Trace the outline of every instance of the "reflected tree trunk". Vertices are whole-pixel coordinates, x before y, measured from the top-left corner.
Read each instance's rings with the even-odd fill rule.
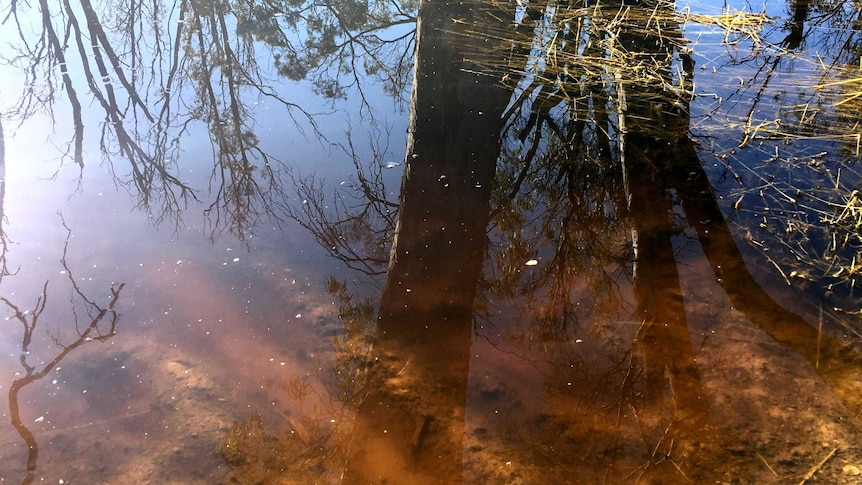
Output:
[[[621,42],[628,52],[638,53],[642,62],[652,63],[655,72],[661,74],[663,82],[637,86],[623,93],[626,105],[621,115],[628,130],[621,135],[624,140],[622,152],[627,184],[635,261],[633,287],[640,327],[633,351],[633,368],[644,372],[643,394],[646,406],[659,405],[667,410],[662,414],[661,433],[654,444],[649,462],[638,479],[650,483],[672,477],[678,480],[704,480],[705,467],[698,466],[700,455],[710,448],[715,452],[718,442],[712,438],[708,402],[697,365],[687,322],[672,238],[678,234],[667,171],[676,163],[674,156],[679,144],[692,145],[686,135],[689,123],[688,108],[690,94],[684,88],[676,92],[668,88],[675,85],[671,71],[671,61],[685,42],[674,20],[673,12],[655,15],[655,22],[664,24],[659,31],[647,25],[640,31],[633,29],[620,35]],[[682,62],[686,71],[679,85],[684,85],[690,79],[692,66]],[[651,2],[638,2],[642,9],[662,8]],[[696,476],[686,475],[696,471]]]
[[[634,162],[637,154],[650,153],[630,143],[629,165],[630,209],[635,256],[635,266],[633,287],[640,327],[632,354],[632,369],[643,373],[643,396],[646,406],[658,405],[663,408],[661,430],[653,449],[650,464],[646,466],[643,477],[675,476],[684,480],[685,474],[678,476],[680,470],[701,470],[693,465],[704,445],[715,445],[709,432],[712,428],[707,397],[698,369],[687,322],[672,238],[677,233],[666,181],[651,168],[656,165]],[[658,150],[654,162],[661,161],[668,151]]]
[[[389,271],[380,306],[381,321],[386,325],[417,309],[428,310],[444,306],[457,309],[470,308],[475,294],[476,277],[482,264],[483,252],[463,252],[463,245],[481,247],[489,217],[489,201],[500,145],[500,134],[503,127],[502,115],[511,93],[501,87],[495,77],[470,71],[470,58],[495,49],[492,40],[480,37],[481,28],[491,22],[499,22],[488,9],[492,7],[467,3],[449,3],[431,0],[421,3],[418,25],[418,41],[408,140],[397,228],[390,259]]]
[[[643,478],[675,476],[681,480],[687,478],[685,472],[697,471],[697,480],[707,479],[707,467],[699,466],[704,454],[717,451],[720,441],[710,418],[708,396],[702,382],[686,319],[684,302],[672,238],[679,233],[669,191],[674,188],[667,174],[678,144],[691,145],[691,141],[684,136],[673,141],[652,139],[648,143],[645,137],[635,136],[628,139],[626,155],[635,264],[633,287],[640,327],[633,351],[633,369],[644,372],[643,396],[647,406],[658,404],[664,407],[662,433],[655,444],[650,462],[645,468]],[[679,113],[679,119],[687,125],[686,113]],[[672,126],[668,132],[676,133]]]
[[[674,155],[678,163],[672,173],[673,183],[682,201],[689,224],[696,230],[702,247],[716,277],[724,289],[734,307],[743,313],[755,325],[784,347],[791,349],[807,360],[818,373],[829,382],[834,382],[832,372],[844,369],[858,369],[859,355],[801,317],[785,308],[769,295],[752,276],[738,247],[731,234],[693,144],[689,141],[678,145],[678,150]],[[858,413],[862,408],[862,400],[856,393],[846,392],[846,387],[832,387],[839,398],[851,409]]]
[[[430,0],[421,2],[417,30],[417,48],[408,140],[398,220],[388,273],[379,308],[379,323],[364,397],[359,405],[344,483],[461,483],[465,403],[472,331],[472,307],[485,250],[491,188],[499,153],[503,112],[511,93],[500,87],[494,78],[470,69],[470,57],[494,48],[491,41],[478,35],[476,29],[507,16],[481,5]]]

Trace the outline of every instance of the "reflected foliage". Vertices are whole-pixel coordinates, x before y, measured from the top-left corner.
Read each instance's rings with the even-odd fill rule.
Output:
[[[399,33],[397,26],[415,22],[415,4],[391,2],[273,2],[178,0],[169,5],[131,0],[110,2],[109,9],[86,0],[24,2],[14,0],[3,9],[2,27],[16,38],[2,61],[21,72],[21,92],[17,102],[3,110],[3,118],[22,126],[37,113],[48,113],[67,140],[62,158],[81,166],[94,161],[87,151],[92,139],[97,141],[101,161],[109,165],[118,184],[127,188],[156,221],[170,220],[177,223],[188,204],[200,198],[214,234],[227,231],[244,240],[260,221],[280,221],[284,216],[280,201],[286,200],[284,162],[261,145],[254,117],[264,109],[278,108],[301,132],[323,138],[313,111],[285,97],[281,76],[297,81],[307,78],[324,97],[341,98],[356,92],[364,99],[361,81],[370,75],[378,77],[390,93],[401,95],[409,73],[413,51],[412,28]],[[182,161],[188,155],[187,140],[205,125],[212,145],[212,169],[207,188]],[[90,132],[89,119],[98,121],[95,139],[84,135]]]
[[[15,273],[8,268],[9,237],[6,232],[6,228],[7,220],[5,210],[6,178],[6,153],[2,117],[0,117],[0,282],[5,277]]]
[[[13,0],[7,8],[3,21],[4,26],[16,28],[19,38],[5,62],[20,69],[23,79],[22,93],[16,104],[5,111],[4,116],[22,123],[37,112],[55,113],[55,104],[65,96],[71,110],[71,133],[65,154],[80,167],[84,167],[84,119],[99,119],[99,148],[108,160],[118,157],[127,161],[133,177],[117,179],[120,183],[134,188],[141,197],[141,204],[147,208],[151,202],[150,197],[159,197],[166,208],[174,208],[194,192],[178,178],[164,146],[151,146],[152,137],[147,122],[158,130],[171,120],[161,119],[157,125],[155,116],[148,104],[148,94],[143,90],[153,81],[136,72],[147,68],[144,55],[149,54],[138,45],[143,30],[148,30],[150,18],[159,19],[162,13],[138,2],[118,6],[126,15],[118,15],[112,19],[102,19],[92,3],[84,0],[73,6],[69,1],[54,3],[42,0],[33,5]],[[98,114],[90,116],[84,107],[89,105],[85,94],[91,95]],[[111,38],[110,31],[126,33],[117,41]],[[35,36],[22,26],[28,24],[36,27]],[[39,23],[27,22],[30,17],[40,19]],[[54,119],[65,125],[68,121]]]
[[[402,96],[411,72],[414,47],[413,28],[418,3],[414,0],[398,1],[347,0],[330,2],[283,0],[263,3],[241,0],[233,3],[237,13],[237,34],[250,35],[272,47],[274,63],[279,74],[293,80],[310,79],[317,92],[327,98],[344,98],[353,88],[362,92],[364,74],[370,74],[379,78],[385,90],[396,96]],[[405,29],[392,29],[402,24]]]
[[[508,122],[495,193],[494,236],[491,252],[494,268],[487,284],[500,295],[522,295],[536,324],[529,332],[531,339],[556,341],[582,319],[613,318],[627,310],[618,283],[631,279],[631,256],[629,194],[625,172],[628,143],[638,144],[647,136],[672,141],[688,128],[668,124],[690,94],[687,74],[674,79],[671,73],[690,61],[689,49],[674,23],[678,21],[672,5],[659,2],[625,9],[611,1],[596,7],[573,3],[566,8],[531,2],[518,23],[514,44],[521,70],[501,74],[515,94],[515,102],[506,114]],[[642,38],[655,28],[662,33],[646,50]],[[532,258],[542,263],[535,270],[524,266]],[[499,67],[491,63],[486,67],[499,72]],[[664,9],[652,16],[650,8]]]
[[[356,411],[350,436],[308,417],[283,435],[265,429],[260,414],[236,423],[218,448],[241,484],[290,478],[313,482],[328,466],[342,467],[348,484],[408,475],[448,483],[485,480],[500,470],[462,469],[469,373],[475,336],[536,371],[544,409],[538,413],[506,400],[506,386],[480,390],[478,407],[511,406],[511,420],[482,417],[468,455],[522,462],[525,481],[726,481],[739,475],[732,467],[763,449],[762,438],[716,423],[711,392],[697,360],[713,341],[693,342],[679,251],[696,243],[709,279],[734,309],[735,324],[803,360],[847,408],[858,412],[862,404],[834,372],[858,371],[858,353],[844,338],[854,327],[828,314],[820,329],[787,309],[760,285],[777,275],[790,286],[813,286],[852,308],[855,279],[861,270],[859,177],[850,162],[858,158],[858,83],[850,63],[858,53],[858,9],[802,0],[790,3],[787,23],[774,23],[764,14],[694,15],[665,0],[590,2],[397,3],[349,1],[220,2],[180,1],[174,11],[124,2],[110,21],[97,17],[88,1],[52,6],[43,1],[33,8],[42,15],[41,34],[24,36],[18,2],[8,9],[5,21],[20,31],[20,55],[6,58],[25,72],[25,94],[6,118],[21,120],[52,106],[61,91],[71,106],[73,123],[67,156],[82,166],[85,115],[79,92],[85,85],[103,119],[100,148],[118,177],[152,211],[157,199],[168,215],[199,195],[179,174],[183,135],[205,127],[213,146],[212,195],[205,211],[214,228],[245,238],[260,221],[292,218],[312,233],[331,255],[367,275],[387,274],[379,306],[348,291],[345,281],[328,280],[344,330],[332,340],[337,357],[326,379],[337,411]],[[262,147],[253,119],[258,102],[273,102],[319,137],[318,117],[273,88],[277,76],[310,82],[324,98],[337,99],[357,92],[368,110],[362,79],[371,74],[392,93],[402,93],[411,63],[416,68],[401,196],[396,204],[384,183],[384,148],[373,144],[370,165],[359,157],[351,139],[341,149],[353,161],[355,176],[332,194],[320,179],[289,169]],[[2,299],[24,326],[24,352],[47,299],[45,289],[30,316]],[[121,286],[102,309],[74,289],[99,318],[89,336],[108,339],[114,331],[98,334],[100,319],[112,317]],[[296,400],[308,396],[307,382],[296,377],[284,389]],[[744,256],[726,220],[736,220],[749,250]],[[751,253],[768,263],[769,272],[755,272],[745,266]],[[292,206],[284,189],[292,185],[302,202]],[[697,41],[685,37],[690,26],[707,33]],[[781,81],[791,71],[811,83]],[[74,73],[67,68],[73,54],[83,67]],[[41,373],[21,356],[27,375]],[[734,197],[720,202],[716,186]],[[145,30],[155,44],[141,43]]]
[[[706,152],[711,153],[720,168],[709,175],[715,180],[734,179],[737,183],[724,207],[733,211],[733,220],[748,244],[748,249],[772,271],[777,271],[787,284],[809,289],[835,306],[855,313],[860,305],[853,293],[860,247],[854,234],[859,231],[853,220],[856,205],[854,194],[860,179],[854,164],[859,158],[858,93],[859,9],[846,2],[788,1],[788,21],[766,24],[758,34],[729,45],[717,46],[704,42],[698,60],[717,77],[700,82],[702,112],[694,113],[693,128]],[[736,84],[716,82],[721,74],[734,77]],[[713,52],[723,54],[724,63],[709,62]],[[727,136],[707,136],[713,131]]]

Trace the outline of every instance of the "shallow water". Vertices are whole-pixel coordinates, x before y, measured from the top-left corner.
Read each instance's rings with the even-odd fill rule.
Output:
[[[349,2],[299,11],[292,3],[177,2],[164,8],[132,2],[80,3],[3,9],[0,90],[3,135],[2,252],[0,351],[0,415],[0,482],[101,483],[858,483],[862,469],[859,344],[857,163],[858,155],[858,7],[848,4],[770,2],[746,9],[703,4],[439,4],[383,6]]]

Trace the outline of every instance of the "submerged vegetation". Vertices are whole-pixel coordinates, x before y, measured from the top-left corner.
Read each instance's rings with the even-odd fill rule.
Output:
[[[296,431],[287,432],[266,430],[260,413],[253,413],[249,418],[235,422],[218,446],[217,453],[233,470],[229,482],[241,485],[253,485],[265,483],[281,483],[285,484],[304,483],[315,483],[322,470],[321,461],[325,456],[313,443],[305,443]]]
[[[332,336],[332,343],[335,356],[331,367],[322,375],[316,376],[324,381],[323,390],[329,395],[322,401],[331,403],[337,409],[325,411],[317,408],[309,415],[300,413],[287,417],[288,426],[266,425],[260,412],[253,412],[249,418],[236,421],[217,446],[216,453],[230,468],[230,482],[245,485],[265,483],[296,484],[305,483],[329,483],[345,459],[345,448],[349,447],[349,420],[323,420],[321,416],[341,415],[356,407],[362,398],[360,394],[364,389],[375,321],[374,302],[369,299],[361,299],[348,291],[347,283],[330,276],[326,282],[327,292],[338,300],[338,309],[335,317],[344,331]],[[282,387],[283,394],[298,405],[309,399],[314,400],[315,386],[306,378],[292,376]]]

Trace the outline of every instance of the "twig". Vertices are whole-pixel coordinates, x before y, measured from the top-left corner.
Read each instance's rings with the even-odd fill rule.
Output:
[[[816,355],[815,368],[819,369],[820,360],[821,342],[822,337],[823,317],[823,309],[821,303],[819,314],[818,339],[817,337],[817,351]]]
[[[757,452],[756,455],[764,464],[770,472],[772,472],[775,477],[778,477],[778,474],[776,472],[759,452]]]
[[[765,256],[768,262],[769,262],[777,269],[784,279],[787,285],[791,287],[792,284],[787,276],[780,266],[771,258],[769,256]]]
[[[807,473],[799,483],[799,485],[805,485],[825,464],[829,460],[834,456],[838,449],[837,447],[829,452],[826,457],[822,460]]]

